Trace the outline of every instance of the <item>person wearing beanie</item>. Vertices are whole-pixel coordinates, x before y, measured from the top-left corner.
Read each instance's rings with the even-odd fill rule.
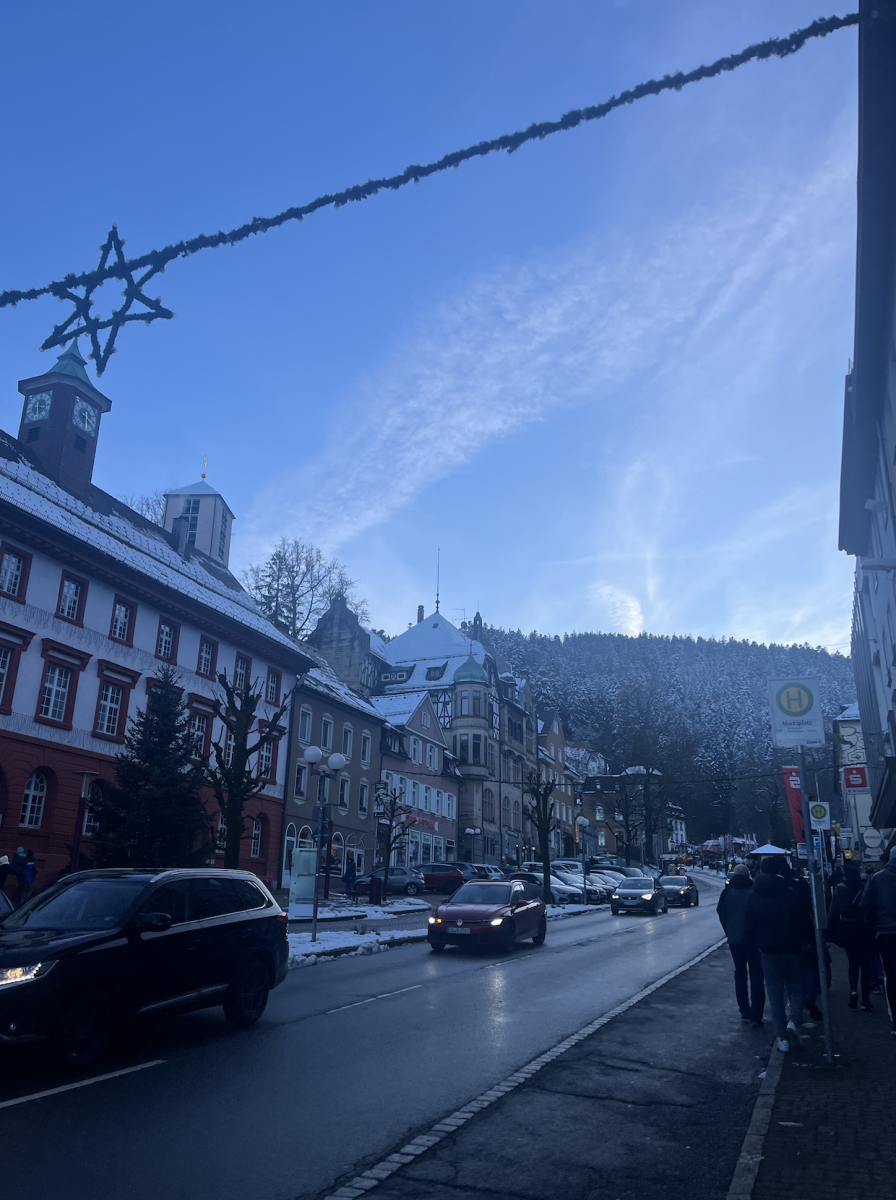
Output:
[[[746,929],[746,908],[753,883],[746,864],[737,864],[718,900],[717,913],[727,938],[729,950],[734,964],[735,995],[742,1021],[751,1023],[754,1028],[762,1028],[765,999],[764,980],[759,950],[754,940],[749,940]]]
[[[892,1033],[896,1036],[896,846],[890,849],[888,861],[885,867],[871,876],[865,886],[859,906],[865,911],[868,925],[874,935],[877,950],[884,968],[886,997],[892,1025]]]

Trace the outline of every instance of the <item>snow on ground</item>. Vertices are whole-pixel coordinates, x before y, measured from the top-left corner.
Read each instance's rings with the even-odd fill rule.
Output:
[[[316,941],[312,943],[310,932],[289,932],[289,968],[314,965],[319,961],[336,956],[361,956],[389,949],[389,943],[426,940],[427,927],[419,929],[360,933],[356,931],[319,931]],[[547,910],[548,919],[554,919],[601,911],[604,906],[570,904],[565,906],[549,906]],[[361,911],[373,917],[383,910],[367,909]],[[352,915],[345,910],[340,911],[343,916]]]

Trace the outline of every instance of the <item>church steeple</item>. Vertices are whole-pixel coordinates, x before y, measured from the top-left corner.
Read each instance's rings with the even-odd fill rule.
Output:
[[[25,397],[18,437],[29,446],[44,473],[66,490],[82,498],[87,495],[91,481],[102,414],[111,411],[112,402],[91,383],[76,340],[60,354],[54,367],[44,374],[18,381],[18,390]]]

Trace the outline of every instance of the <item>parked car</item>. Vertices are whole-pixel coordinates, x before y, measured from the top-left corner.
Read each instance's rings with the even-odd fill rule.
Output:
[[[610,872],[603,868],[591,872],[591,876],[603,884],[608,890],[608,894],[613,891],[617,883],[627,877],[615,874]]]
[[[669,904],[686,907],[699,905],[699,892],[695,881],[690,876],[663,876],[659,879],[659,883],[664,890]]]
[[[576,874],[581,875],[583,871],[582,863],[580,859],[570,858],[559,858],[552,861],[551,865],[563,871],[568,874]]]
[[[457,865],[444,863],[429,863],[424,865],[420,869],[423,876],[426,889],[431,891],[446,892],[453,892],[469,878],[481,878],[472,867],[468,876]]]
[[[579,902],[583,902],[583,887],[582,880],[585,879],[584,889],[585,895],[584,902],[591,904],[598,904],[607,898],[608,894],[603,887],[581,875],[577,878],[573,875],[559,869],[552,869],[552,876],[558,879],[562,883],[567,885],[577,893]]]
[[[668,912],[668,899],[664,890],[655,879],[644,877],[628,877],[625,881],[618,884],[611,897],[611,907],[613,915],[617,915],[621,912],[647,912],[655,915],[660,912]]]
[[[262,1016],[270,990],[286,978],[288,957],[287,918],[263,884],[251,872],[202,870],[131,870],[84,871],[65,877],[18,908],[0,916],[0,1042],[14,1042],[49,1038],[59,1059],[69,1068],[87,1068],[103,1057],[116,1023],[144,1015],[222,1005],[226,1015],[236,1026],[251,1026]]]
[[[11,900],[4,892],[0,891],[0,918],[9,912],[14,910],[14,906]]]
[[[556,904],[581,903],[581,888],[576,889],[564,883],[552,874],[549,880],[552,902]],[[511,880],[527,882],[533,884],[539,889],[543,889],[543,873],[534,871],[522,871],[511,874]]]
[[[426,886],[423,874],[415,868],[409,868],[394,866],[389,866],[388,892],[390,895],[401,894],[412,896],[422,892]],[[355,890],[358,894],[369,893],[371,876],[375,876],[382,882],[385,876],[385,868],[381,867],[358,878],[355,885]]]
[[[484,864],[472,863],[469,864],[480,879],[491,880],[502,880],[505,876],[504,870],[496,865],[490,864]]]
[[[509,953],[518,941],[531,939],[534,945],[541,946],[546,938],[546,911],[537,886],[523,881],[477,881],[464,883],[429,919],[428,940],[433,951],[442,952],[448,944],[487,944],[496,945]]]

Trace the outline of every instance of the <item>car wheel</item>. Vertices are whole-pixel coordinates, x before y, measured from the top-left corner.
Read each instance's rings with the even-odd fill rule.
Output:
[[[238,1027],[245,1028],[252,1026],[261,1018],[267,1004],[270,988],[269,974],[266,964],[258,959],[252,959],[242,967],[223,1004],[224,1013],[230,1022]]]
[[[658,901],[654,900],[652,903],[651,910],[650,909],[651,915],[658,916]]]
[[[611,912],[613,916],[619,915],[619,910],[615,907],[611,906]]]
[[[441,953],[445,951],[446,946],[444,942],[430,942],[430,948],[432,952],[437,953]]]
[[[693,903],[694,907],[699,905],[699,893],[696,893],[693,899]]]
[[[546,939],[547,926],[546,923],[546,917],[542,916],[537,933],[532,939],[533,946],[542,946]]]
[[[511,953],[514,949],[516,945],[516,932],[513,922],[508,922],[505,928],[503,937],[501,943],[501,948],[504,953]]]
[[[93,1066],[105,1055],[111,1037],[113,1020],[112,1006],[107,995],[99,989],[87,988],[77,993],[68,1001],[56,1020],[52,1036],[53,1047],[57,1058],[69,1069],[84,1069]]]
[[[418,885],[412,882],[406,886],[405,891],[407,895],[412,896],[417,894],[419,889]]]

